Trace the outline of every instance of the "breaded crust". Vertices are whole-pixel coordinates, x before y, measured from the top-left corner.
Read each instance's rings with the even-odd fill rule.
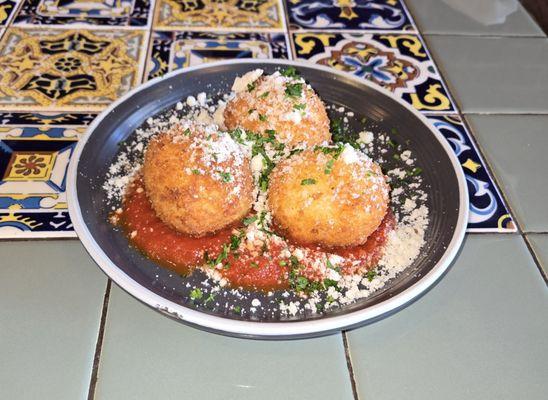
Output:
[[[323,103],[311,87],[301,82],[301,96],[288,96],[286,92],[287,86],[293,84],[286,78],[278,75],[262,77],[255,81],[253,91],[245,90],[236,94],[234,98],[227,103],[224,113],[224,121],[227,128],[231,130],[239,127],[260,134],[264,134],[266,130],[275,130],[277,140],[292,147],[303,144],[311,146],[330,141],[329,120]]]
[[[146,150],[143,168],[143,177],[147,195],[158,217],[167,224],[179,232],[195,236],[200,236],[219,230],[244,217],[249,211],[252,205],[253,181],[248,158],[244,157],[236,143],[225,133],[216,132],[214,128],[201,126],[196,124],[189,124],[185,126],[179,125],[164,133],[160,134],[151,140]]]
[[[377,229],[387,212],[389,196],[389,188],[379,166],[362,153],[346,145],[341,155],[325,154],[320,150],[308,150],[294,155],[278,164],[271,174],[268,196],[268,204],[271,210],[274,223],[280,232],[298,243],[318,245],[328,248],[333,247],[361,245]]]

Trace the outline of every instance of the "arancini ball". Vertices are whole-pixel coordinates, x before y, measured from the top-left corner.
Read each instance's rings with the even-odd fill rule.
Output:
[[[161,133],[153,138],[146,149],[143,168],[143,177],[146,193],[157,216],[168,225],[179,232],[194,236],[200,236],[217,231],[243,218],[251,208],[253,200],[253,181],[249,159],[228,133],[219,131],[216,125],[206,125],[184,121],[166,132]]]
[[[302,78],[285,76],[276,71],[273,75],[262,76],[263,71],[259,69],[247,73],[242,77],[236,79],[232,88],[235,93],[235,97],[229,100],[224,111],[224,122],[228,130],[240,128],[264,135],[266,131],[275,131],[275,136],[278,141],[292,147],[300,145],[318,145],[331,140],[329,121],[324,104],[314,91]]]
[[[275,167],[270,177],[270,184],[268,194],[268,205],[271,211],[274,224],[279,232],[300,244],[322,246],[326,248],[361,245],[379,226],[388,211],[389,187],[379,166],[363,153],[349,145],[340,144],[336,146],[320,147],[303,151],[284,160]]]

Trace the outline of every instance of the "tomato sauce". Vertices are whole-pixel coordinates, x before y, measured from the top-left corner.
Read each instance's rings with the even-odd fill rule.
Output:
[[[145,193],[142,180],[137,179],[128,189],[123,202],[121,212],[113,214],[111,218],[115,224],[121,227],[133,245],[152,260],[180,274],[188,274],[194,266],[203,265],[206,258],[214,259],[223,251],[223,246],[230,242],[235,226],[228,227],[214,234],[197,238],[179,233],[161,221],[156,215]],[[231,287],[241,287],[266,291],[289,288],[290,261],[282,256],[283,244],[271,242],[262,249],[249,249],[244,246],[236,253],[230,252],[218,271],[229,283]],[[338,249],[308,248],[312,257],[323,260],[327,258],[326,252],[338,255],[346,259],[341,266],[341,274],[363,273],[376,265],[382,256],[388,233],[395,227],[396,221],[393,213],[389,211],[380,226],[363,245]],[[312,279],[315,278],[312,264],[304,260],[302,274]],[[294,249],[295,245],[289,244],[289,248]]]
[[[167,225],[157,217],[145,193],[142,180],[137,178],[128,189],[124,199],[121,214],[115,214],[114,218],[118,220],[118,224],[124,231],[134,246],[151,259],[166,267],[184,275],[190,272],[191,267],[203,264],[207,253],[208,257],[215,258],[219,255],[224,244],[229,242],[233,227],[226,228],[214,234],[203,237],[193,237],[179,233]]]

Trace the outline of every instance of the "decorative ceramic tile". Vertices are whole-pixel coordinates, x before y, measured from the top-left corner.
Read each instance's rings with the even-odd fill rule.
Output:
[[[82,126],[86,126],[90,124],[97,115],[92,113],[69,113],[47,112],[40,113],[36,112],[0,112],[0,125],[15,125],[36,126],[51,125],[55,126],[59,125]]]
[[[438,129],[451,145],[463,168],[468,186],[470,206],[469,213],[468,231],[481,232],[515,232],[517,229],[496,185],[485,166],[486,165],[479,153],[476,146],[461,119],[456,115],[447,115],[443,116],[427,116],[433,124]]]
[[[158,0],[154,25],[156,29],[175,30],[183,28],[187,30],[251,30],[284,30],[284,12],[280,0]]]
[[[66,111],[99,111],[140,82],[143,60],[145,53],[145,37],[148,33],[138,30],[120,30],[114,31],[92,30],[31,29],[9,28],[0,41],[0,64],[3,68],[0,72],[0,110],[35,111],[49,110]]]
[[[15,24],[30,24],[53,25],[76,24],[114,26],[148,26],[149,16],[153,7],[153,0],[25,0],[15,20]]]
[[[288,48],[285,34],[281,33],[225,33],[195,32],[154,32],[152,42],[152,48],[147,70],[148,79],[154,78],[176,69],[224,59],[245,58],[288,58]]]
[[[415,30],[410,18],[400,0],[286,0],[291,29],[301,29],[358,30],[388,30],[411,31]]]
[[[62,236],[73,230],[68,216],[65,191],[68,164],[79,138],[85,131],[85,127],[1,126],[0,131],[0,237],[15,233],[42,232],[62,232]]]
[[[312,33],[293,33],[293,39],[297,58],[332,67],[338,70],[344,71],[369,80],[391,91],[413,106],[418,110],[425,112],[454,112],[456,109],[442,80],[426,50],[420,38],[413,34],[386,34]]]
[[[13,15],[15,8],[16,10],[17,3],[16,1],[10,0],[0,0],[0,26],[4,26],[7,25]]]

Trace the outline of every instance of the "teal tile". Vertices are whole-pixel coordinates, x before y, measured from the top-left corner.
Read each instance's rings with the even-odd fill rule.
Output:
[[[468,113],[548,113],[548,91],[545,84],[548,80],[548,40],[544,38],[486,37],[440,36],[425,35],[426,40],[433,55],[456,100],[461,106],[461,110]]]
[[[182,399],[205,398],[209,400],[228,399],[353,399],[342,341],[340,334],[317,339],[274,342],[238,339],[207,333],[175,322],[144,306],[117,287],[112,287],[96,390],[96,399]]]
[[[545,36],[543,32],[518,1],[482,0],[483,1],[471,0],[467,1],[457,0],[406,0],[406,4],[411,12],[414,19],[423,34],[457,34],[476,35]]]
[[[533,249],[539,260],[540,264],[543,269],[545,275],[548,275],[548,233],[543,234],[532,234],[526,235],[532,245]]]
[[[87,254],[79,241],[48,241],[0,242],[0,399],[71,399],[83,399],[87,397],[101,315],[106,279]]]
[[[548,333],[548,291],[521,237],[517,235],[483,235],[468,235],[460,256],[446,276],[427,294],[411,306],[384,320],[349,333],[350,351],[360,398],[373,400],[394,399],[440,399],[449,400],[522,399],[535,400],[545,399],[548,391],[548,348],[546,340]]]
[[[546,183],[546,154],[548,150],[548,115],[466,115],[472,127],[477,139],[494,171],[495,175],[501,184],[503,192],[508,196],[510,205],[518,222],[524,231],[548,231],[548,212],[546,212],[546,204],[544,199],[548,198],[548,187]]]

